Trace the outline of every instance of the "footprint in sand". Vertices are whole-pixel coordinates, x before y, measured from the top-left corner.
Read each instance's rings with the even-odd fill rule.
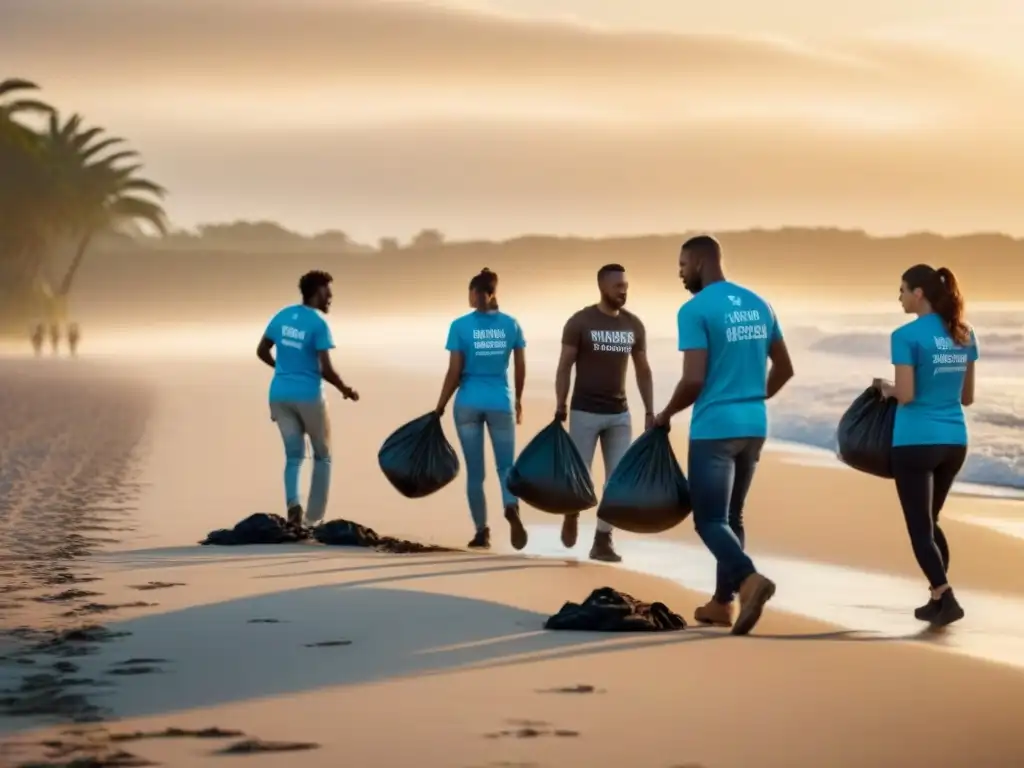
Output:
[[[594,686],[589,684],[578,684],[574,686],[558,687],[547,689],[540,689],[535,692],[542,693],[571,694],[582,694],[605,693],[605,689],[598,689]]]
[[[510,725],[519,726],[514,729],[504,729],[500,731],[484,734],[485,738],[493,739],[506,738],[528,739],[549,736],[568,738],[580,737],[580,732],[568,729],[554,728],[550,722],[525,719],[512,719],[505,722]]]

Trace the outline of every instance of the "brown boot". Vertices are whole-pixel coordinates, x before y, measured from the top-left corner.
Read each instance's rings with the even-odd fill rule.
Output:
[[[775,583],[758,573],[754,573],[747,577],[742,583],[739,588],[740,609],[731,633],[735,635],[746,635],[751,631],[760,619],[765,605],[773,596],[776,590]]]
[[[518,505],[510,505],[505,508],[504,514],[510,528],[510,543],[515,550],[522,550],[526,545],[528,541],[528,535],[520,517],[520,513]]]
[[[564,515],[561,533],[561,541],[566,548],[573,548],[577,542],[578,532],[578,526],[579,514]]]
[[[722,603],[713,599],[704,605],[699,607],[695,610],[694,617],[698,623],[711,626],[724,627],[731,627],[733,624],[733,607],[732,603]]]
[[[615,551],[612,544],[611,532],[603,532],[596,532],[593,545],[589,555],[590,559],[605,562],[616,563],[621,562],[622,558]]]

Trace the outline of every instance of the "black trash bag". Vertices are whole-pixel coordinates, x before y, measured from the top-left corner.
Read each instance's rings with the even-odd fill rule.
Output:
[[[544,625],[545,629],[562,630],[612,632],[627,632],[676,631],[686,629],[687,625],[685,620],[662,603],[644,603],[631,596],[608,587],[603,587],[593,591],[582,604],[566,602],[558,613],[548,618]]]
[[[590,473],[573,441],[558,419],[539,432],[522,450],[507,477],[507,488],[510,493],[531,506],[546,512],[564,515],[578,513],[597,505],[597,499]]]
[[[893,432],[898,402],[893,398],[884,398],[876,387],[872,386],[857,397],[840,419],[837,430],[838,456],[842,462],[859,471],[879,477],[889,479],[893,478],[892,463]]]
[[[219,529],[208,534],[207,538],[200,543],[204,545],[238,546],[242,545],[292,543],[310,539],[311,531],[304,527],[291,525],[283,517],[273,514],[256,513],[244,519],[230,529]]]
[[[433,552],[458,552],[462,550],[455,550],[437,545],[432,545],[380,535],[373,529],[354,522],[342,519],[336,519],[322,524],[313,529],[312,536],[319,543],[332,546],[363,547],[394,554],[424,553]]]
[[[628,449],[607,481],[597,513],[598,518],[622,530],[637,533],[658,533],[669,530],[684,521],[691,512],[691,505],[688,483],[679,465],[669,440],[668,430],[662,427],[654,427],[643,433]]]
[[[378,454],[379,466],[391,484],[406,498],[421,498],[436,492],[454,480],[459,472],[460,464],[457,454],[445,436],[439,416],[433,411],[400,427],[385,440]]]

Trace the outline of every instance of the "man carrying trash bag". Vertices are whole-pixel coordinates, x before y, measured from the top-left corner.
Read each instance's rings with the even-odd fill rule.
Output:
[[[757,572],[751,559],[744,553],[743,508],[767,433],[766,399],[775,395],[793,375],[793,366],[774,311],[768,303],[752,291],[725,279],[720,245],[714,238],[704,235],[686,240],[679,254],[679,275],[693,298],[682,305],[677,315],[679,350],[684,353],[683,374],[667,407],[655,417],[655,424],[666,427],[674,415],[693,405],[688,456],[688,480],[696,531],[717,560],[716,591],[711,601],[696,610],[695,619],[700,623],[732,627],[732,634],[749,634],[761,616],[765,604],[775,593],[775,584]],[[734,623],[732,605],[737,592],[741,606]]]
[[[647,357],[645,327],[638,317],[624,309],[628,287],[624,266],[608,263],[596,273],[601,301],[574,314],[564,326],[561,353],[556,376],[556,419],[569,422],[569,432],[587,468],[591,468],[597,444],[601,444],[606,478],[610,476],[632,442],[632,424],[625,391],[626,374],[630,357],[633,359],[637,382],[645,408],[645,429],[653,422],[653,377]],[[612,545],[612,525],[598,519],[590,559],[615,563],[622,560]],[[561,539],[567,549],[575,546],[578,534],[578,513],[564,516]],[[567,407],[572,370],[575,365],[576,371],[570,412]]]

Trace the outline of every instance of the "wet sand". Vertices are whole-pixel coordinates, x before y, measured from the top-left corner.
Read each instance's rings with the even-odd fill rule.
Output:
[[[493,554],[390,555],[305,544],[233,548],[198,547],[205,534],[257,511],[280,512],[280,447],[264,403],[267,372],[256,362],[107,363],[87,360],[0,360],[0,599],[4,600],[0,623],[0,764],[18,766],[40,758],[61,766],[77,758],[106,755],[109,764],[207,765],[227,754],[261,754],[259,764],[475,766],[633,765],[640,766],[1015,766],[1024,761],[1024,737],[1016,722],[1024,704],[1024,672],[950,651],[958,634],[978,645],[991,620],[988,603],[939,639],[908,626],[892,631],[840,608],[875,590],[882,611],[911,610],[918,598],[863,576],[870,571],[919,580],[891,486],[852,474],[792,464],[766,453],[747,512],[751,549],[777,570],[780,594],[751,638],[693,627],[680,633],[622,636],[542,631],[545,617],[603,585],[667,604],[688,619],[703,600],[696,536],[688,523],[661,537],[618,536],[628,560],[619,568],[574,561],[588,549],[585,524],[575,553],[559,552],[549,514],[528,512],[532,556],[512,555],[498,521]],[[392,428],[430,408],[439,382],[342,364],[342,372],[362,393],[358,405],[331,399],[336,456],[329,518],[347,517],[394,536],[459,548],[471,534],[460,481],[424,501],[399,498],[376,469],[376,449]],[[1024,542],[971,525],[949,522],[956,585],[1013,599],[1024,590],[1018,562]],[[949,512],[996,516],[1013,511],[1005,502],[957,498]],[[518,438],[522,446],[550,417],[550,403],[531,402]],[[1023,635],[1020,610],[1012,600],[999,615],[1011,637]],[[499,508],[492,472],[488,492],[494,511]],[[673,430],[682,457],[685,428]],[[851,587],[835,575],[844,565]]]

